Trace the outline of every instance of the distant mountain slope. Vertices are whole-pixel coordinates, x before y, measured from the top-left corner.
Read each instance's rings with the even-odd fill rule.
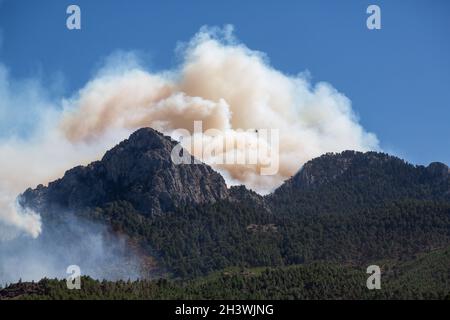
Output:
[[[272,194],[268,196],[268,200],[280,211],[295,213],[301,209],[299,213],[304,214],[321,212],[346,214],[370,207],[378,207],[390,201],[397,201],[406,199],[425,200],[450,201],[450,169],[443,163],[432,163],[428,167],[412,165],[398,158],[383,153],[371,152],[366,153],[351,151],[346,151],[338,154],[327,154],[307,162],[299,172],[287,181]]]
[[[450,245],[450,180],[448,167],[436,162],[427,167],[411,165],[400,159],[382,153],[345,151],[339,154],[328,154],[310,161],[294,176],[272,194],[263,198],[242,186],[227,189],[222,177],[205,164],[174,166],[169,157],[175,142],[151,129],[141,129],[107,153],[102,160],[85,167],[78,167],[68,171],[62,179],[26,192],[21,196],[22,205],[36,209],[42,214],[46,223],[53,223],[55,214],[59,216],[68,211],[92,220],[104,222],[117,232],[127,235],[138,242],[165,269],[170,270],[174,276],[191,278],[231,266],[253,267],[262,266],[280,266],[323,261],[361,266],[382,259],[411,259],[417,254]]]
[[[272,194],[266,197],[271,206],[284,221],[284,232],[289,240],[285,242],[283,256],[288,257],[287,263],[300,263],[304,261],[319,260],[345,261],[353,263],[366,263],[373,260],[385,258],[407,258],[416,253],[448,245],[450,240],[450,175],[448,166],[436,162],[426,167],[412,165],[396,157],[381,153],[371,152],[364,153],[352,151],[346,151],[338,154],[327,154],[306,163],[302,169]]]

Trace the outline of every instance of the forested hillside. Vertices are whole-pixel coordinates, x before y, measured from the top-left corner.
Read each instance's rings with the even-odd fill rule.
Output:
[[[368,290],[366,286],[367,275],[364,268],[354,267],[321,262],[285,267],[249,269],[239,268],[232,268],[192,280],[186,281],[160,280],[121,281],[115,282],[99,281],[86,277],[82,277],[82,290],[67,290],[65,280],[44,279],[36,283],[20,283],[11,285],[0,291],[0,299],[450,299],[450,276],[448,269],[450,262],[450,249],[447,248],[418,256],[409,262],[391,261],[382,261],[376,262],[382,267],[381,290]]]
[[[393,261],[406,271],[415,267],[407,263],[430,253],[418,268],[420,272],[403,273],[390,279],[391,294],[404,285],[429,282],[433,275],[424,271],[434,268],[431,261],[448,261],[448,250],[437,257],[431,253],[450,246],[450,182],[449,167],[436,162],[427,167],[411,165],[400,159],[381,153],[348,151],[338,154],[328,154],[310,161],[295,175],[272,194],[262,197],[242,186],[227,189],[220,176],[205,164],[174,166],[168,158],[172,141],[153,130],[143,129],[107,153],[101,162],[69,171],[63,178],[45,187],[25,191],[21,199],[22,206],[39,209],[46,224],[50,225],[61,218],[61,212],[68,212],[90,220],[102,222],[115,232],[126,235],[140,246],[144,255],[151,256],[170,279],[180,279],[186,282],[170,282],[168,291],[160,291],[163,282],[143,282],[117,285],[155,288],[155,297],[162,297],[172,291],[175,296],[179,294],[179,286],[188,287],[193,297],[208,297],[208,286],[216,287],[218,279],[207,281],[204,288],[195,279],[228,268],[272,268],[254,277],[233,276],[224,283],[221,294],[235,296],[241,291],[243,295],[265,298],[279,291],[271,290],[269,294],[261,286],[281,286],[278,297],[314,298],[330,289],[328,298],[343,297],[347,288],[365,278],[364,267],[379,261]],[[283,287],[284,277],[303,277],[309,274],[331,283],[333,278],[345,288],[333,287],[317,291],[305,283],[304,287],[291,290]],[[423,295],[434,294],[441,298],[448,293],[448,286],[440,287],[432,285]],[[248,292],[226,287],[235,285],[235,280],[255,287],[254,291]],[[360,297],[363,292],[352,288],[350,298]],[[448,263],[443,271],[447,278],[450,268]],[[92,281],[92,287],[102,288],[102,284]],[[57,282],[46,281],[48,285],[56,286]],[[397,293],[397,297],[406,297],[406,293]],[[347,275],[342,279],[339,275],[342,271]]]

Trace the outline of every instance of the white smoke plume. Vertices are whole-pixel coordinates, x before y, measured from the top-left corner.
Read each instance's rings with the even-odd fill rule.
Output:
[[[305,162],[326,152],[337,152],[347,149],[364,151],[379,149],[376,135],[364,131],[353,111],[350,100],[327,83],[312,84],[304,75],[286,75],[272,67],[263,53],[251,50],[233,38],[232,27],[222,28],[202,28],[190,42],[176,48],[181,60],[177,68],[162,72],[151,72],[142,67],[127,55],[120,55],[111,61],[74,96],[65,99],[42,119],[42,124],[36,135],[26,141],[10,140],[0,143],[0,194],[16,194],[31,186],[50,181],[74,165],[84,164],[99,158],[103,152],[133,131],[142,127],[152,127],[169,135],[176,129],[183,128],[193,132],[194,121],[202,121],[204,130],[213,128],[218,129],[238,140],[245,136],[238,130],[257,129],[279,129],[280,140],[279,151],[280,164],[278,174],[271,176],[260,176],[256,166],[230,165],[215,166],[226,178],[229,184],[242,184],[261,193],[268,193],[298,171]],[[0,204],[0,220],[34,236],[39,233],[39,216],[33,213],[19,212],[11,205],[14,199],[9,196],[10,201]],[[207,137],[205,143],[215,140]]]
[[[284,75],[270,66],[263,54],[251,50],[234,40],[229,27],[223,30],[203,29],[183,49],[183,62],[176,71],[154,74],[138,68],[134,68],[118,75],[104,75],[88,83],[70,109],[65,112],[61,126],[68,139],[74,142],[94,140],[109,130],[117,128],[136,129],[140,127],[149,126],[169,134],[175,129],[184,128],[193,131],[194,120],[202,120],[204,130],[215,128],[231,134],[238,129],[266,129],[275,128],[280,130],[280,169],[277,176],[262,177],[252,167],[228,166],[221,168],[235,182],[242,183],[259,192],[268,192],[296,172],[304,162],[323,153],[351,149],[364,151],[379,148],[375,135],[366,132],[359,124],[352,110],[350,100],[326,83],[320,83],[313,87],[304,77]]]

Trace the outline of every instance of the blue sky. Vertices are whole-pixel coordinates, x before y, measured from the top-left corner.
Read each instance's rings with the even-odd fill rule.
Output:
[[[2,0],[0,6],[0,62],[8,68],[12,78],[16,80],[39,77],[43,83],[54,83],[56,79],[63,79],[63,94],[70,95],[86,83],[104,58],[117,50],[136,50],[142,53],[149,70],[170,69],[178,64],[174,50],[178,41],[188,41],[203,25],[218,26],[234,24],[236,37],[249,47],[266,53],[275,68],[289,74],[295,74],[307,70],[311,73],[312,81],[326,81],[350,98],[364,128],[377,134],[383,149],[403,157],[415,163],[426,164],[432,161],[440,161],[450,164],[450,2],[443,0],[419,1],[234,1],[114,1],[98,0],[46,1]],[[70,31],[65,28],[66,9],[69,4],[78,4],[82,11],[82,31]],[[371,31],[366,28],[366,9],[369,4],[379,4],[382,15],[382,30]]]

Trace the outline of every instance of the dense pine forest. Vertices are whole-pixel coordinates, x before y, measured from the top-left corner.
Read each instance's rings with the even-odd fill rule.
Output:
[[[82,290],[67,290],[66,280],[44,279],[36,283],[19,283],[10,285],[0,291],[0,299],[12,298],[17,299],[276,299],[433,299],[450,299],[450,275],[448,267],[450,263],[450,247],[417,256],[409,261],[378,261],[382,269],[381,290],[368,290],[365,283],[368,276],[363,268],[320,262],[286,267],[264,268],[231,268],[192,280],[169,280],[165,279],[109,282],[94,280],[88,277],[82,277]]]
[[[371,153],[367,154],[348,152],[341,155],[329,155],[316,159],[273,194],[263,198],[251,193],[238,201],[227,199],[211,204],[199,206],[186,206],[159,216],[147,217],[136,210],[129,202],[123,201],[108,203],[102,208],[97,208],[83,213],[90,219],[102,219],[112,225],[114,229],[140,239],[157,253],[163,267],[182,278],[199,276],[231,266],[250,267],[281,266],[319,261],[324,261],[365,265],[380,259],[409,259],[420,253],[447,246],[450,242],[450,216],[449,185],[449,181],[428,168],[412,166],[399,159],[382,154]],[[317,183],[306,188],[295,186],[293,181],[307,171],[313,172],[317,179],[330,176],[329,171],[337,171],[335,161],[349,156],[353,163],[344,173],[331,182]]]

